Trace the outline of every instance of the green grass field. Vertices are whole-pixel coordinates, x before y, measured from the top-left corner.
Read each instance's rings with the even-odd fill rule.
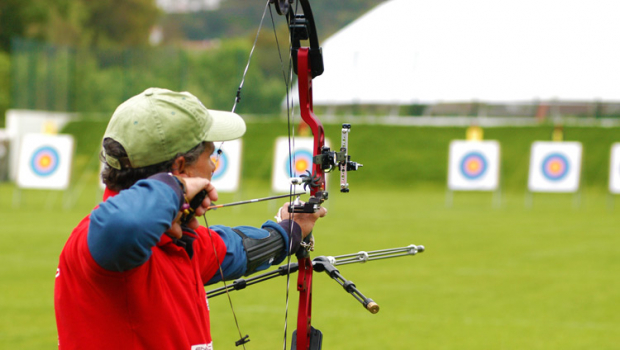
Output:
[[[426,245],[426,252],[415,256],[339,267],[341,273],[381,306],[381,312],[373,316],[325,274],[315,275],[313,324],[324,333],[324,349],[617,349],[620,343],[620,270],[618,221],[620,198],[609,197],[604,191],[586,190],[579,199],[570,194],[534,195],[532,208],[526,208],[523,192],[503,193],[501,208],[493,207],[490,193],[455,193],[452,208],[445,207],[445,189],[439,185],[391,187],[353,186],[350,194],[332,193],[328,204],[329,214],[315,229],[317,248],[314,255],[336,255],[417,244]],[[90,184],[74,203],[69,195],[46,191],[16,191],[11,184],[0,184],[0,236],[0,349],[51,349],[57,345],[53,305],[53,286],[58,256],[72,228],[97,203],[98,195],[93,176]],[[282,349],[285,302],[286,278],[281,277],[231,294],[242,332],[252,338],[246,349]],[[257,225],[274,215],[276,203],[259,203],[241,207],[221,209],[209,214],[209,224]],[[210,299],[216,349],[233,349],[237,334],[226,296]],[[265,183],[245,184],[241,195],[222,195],[220,202],[268,195]],[[289,330],[295,329],[297,298],[294,276],[291,280]]]

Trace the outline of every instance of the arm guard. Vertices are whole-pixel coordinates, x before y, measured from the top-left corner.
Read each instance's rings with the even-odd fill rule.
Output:
[[[247,236],[239,230],[233,228],[233,231],[239,235],[242,239],[242,243],[246,252],[247,260],[247,269],[245,275],[245,277],[255,272],[258,267],[266,263],[271,264],[276,257],[280,256],[286,252],[285,242],[281,234],[271,228],[263,228],[270,233],[268,236],[260,239],[252,238]]]

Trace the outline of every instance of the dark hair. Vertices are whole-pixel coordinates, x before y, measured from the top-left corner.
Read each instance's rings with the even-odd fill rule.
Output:
[[[187,152],[183,153],[179,153],[169,160],[160,163],[139,168],[129,168],[123,166],[120,170],[113,168],[106,163],[105,158],[105,154],[111,155],[117,159],[127,157],[127,153],[121,144],[110,138],[103,139],[103,150],[100,154],[99,158],[104,164],[104,168],[101,174],[102,182],[110,189],[116,191],[127,189],[140,180],[161,172],[171,172],[173,163],[176,159],[181,156],[185,158],[187,166],[193,164],[205,150],[207,142],[202,142]]]

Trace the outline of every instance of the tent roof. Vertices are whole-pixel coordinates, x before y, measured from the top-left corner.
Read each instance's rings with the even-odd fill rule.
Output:
[[[522,0],[516,1],[476,0],[391,0],[379,5],[326,40],[323,46],[325,73],[313,80],[314,105],[368,104],[403,104],[474,101],[503,103],[539,100],[587,100],[620,101],[620,48],[617,43],[620,36],[620,1],[616,0]]]

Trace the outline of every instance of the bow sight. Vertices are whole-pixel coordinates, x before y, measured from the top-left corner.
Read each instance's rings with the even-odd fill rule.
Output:
[[[355,171],[364,165],[351,161],[348,152],[348,136],[351,129],[351,124],[343,124],[341,134],[341,144],[340,151],[332,151],[328,146],[323,146],[319,155],[313,156],[313,164],[317,164],[323,173],[328,173],[337,169],[340,171],[340,192],[349,193],[349,185],[347,181],[347,175],[349,171]],[[288,212],[301,213],[312,213],[317,211],[322,203],[328,199],[328,191],[316,191],[305,204],[293,204]],[[323,178],[307,171],[307,173],[300,176],[299,182],[293,181],[293,184],[303,185],[304,189],[324,188]]]
[[[335,160],[337,163],[341,174],[340,179],[340,191],[344,193],[349,193],[349,186],[347,180],[347,175],[348,171],[354,171],[358,170],[358,168],[364,165],[357,163],[350,160],[350,155],[348,155],[348,135],[351,129],[351,124],[342,124],[341,145],[340,152],[336,153],[337,157]]]

